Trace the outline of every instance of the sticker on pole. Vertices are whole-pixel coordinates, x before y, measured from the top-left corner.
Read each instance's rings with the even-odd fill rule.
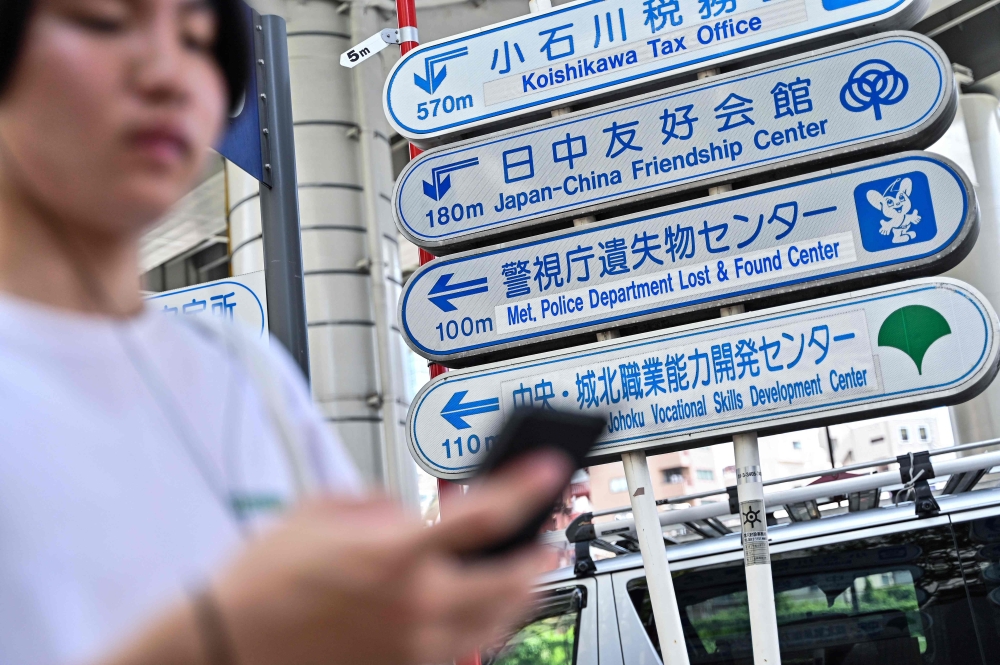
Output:
[[[686,203],[486,249],[443,257],[421,267],[407,282],[399,304],[399,320],[407,342],[421,356],[453,366],[466,364],[485,354],[522,355],[534,345],[576,342],[581,334],[704,310],[796,293],[800,300],[810,294],[802,289],[823,290],[865,287],[913,276],[936,274],[956,265],[967,254],[978,236],[978,209],[972,184],[960,169],[942,156],[912,151]]]
[[[528,227],[609,211],[620,204],[660,198],[680,192],[818,162],[884,154],[900,149],[927,147],[948,128],[956,109],[953,77],[946,56],[927,38],[909,33],[896,33],[868,38],[806,55],[693,83],[687,86],[540,122],[485,138],[427,151],[410,162],[397,180],[392,207],[399,230],[418,246],[446,253],[526,232]]]
[[[596,463],[610,461],[625,451],[643,450],[669,451],[709,444],[750,429],[766,434],[804,427],[962,402],[981,392],[995,377],[998,362],[997,315],[982,295],[959,281],[939,276],[655,332],[445,374],[427,384],[414,399],[407,417],[407,441],[417,464],[439,479],[459,479],[471,475],[486,455],[507,417],[517,408],[552,408],[603,416],[608,426],[591,455]]]
[[[386,83],[383,100],[386,116],[400,134],[416,142],[431,143],[474,129],[484,131],[491,125],[630,88],[650,85],[659,79],[710,68],[830,34],[905,28],[918,22],[929,3],[925,0],[644,0],[579,0],[540,14],[531,15],[423,45],[404,56],[393,66]]]

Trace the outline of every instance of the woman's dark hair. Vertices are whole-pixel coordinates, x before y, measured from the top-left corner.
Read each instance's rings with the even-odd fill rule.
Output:
[[[218,32],[213,54],[223,73],[227,84],[229,109],[236,107],[243,94],[250,69],[249,64],[250,57],[248,45],[250,12],[242,0],[209,0],[218,18]],[[0,0],[0,79],[0,96],[6,90],[24,39],[32,6],[32,0]]]

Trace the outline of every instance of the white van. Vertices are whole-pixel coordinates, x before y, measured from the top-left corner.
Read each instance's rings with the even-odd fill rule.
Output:
[[[939,515],[918,517],[913,502],[774,526],[769,529],[782,665],[985,665],[1000,663],[1000,488],[938,496]],[[550,573],[541,586],[536,617],[499,648],[482,652],[483,665],[659,665],[659,647],[640,555],[631,553],[596,562],[596,573],[576,577],[571,567]],[[691,665],[753,665],[751,640],[740,535],[733,533],[667,547]]]

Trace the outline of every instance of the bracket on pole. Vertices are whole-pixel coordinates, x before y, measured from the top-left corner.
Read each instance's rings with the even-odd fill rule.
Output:
[[[575,544],[575,559],[574,572],[577,577],[589,576],[596,573],[596,566],[589,551],[591,541],[597,539],[592,521],[594,515],[588,512],[580,515],[571,522],[565,529],[567,541]]]
[[[927,481],[934,478],[935,474],[928,451],[897,456],[897,460],[900,466],[900,478],[905,487],[900,492],[912,493],[916,514],[921,517],[937,516],[941,510],[933,495]]]

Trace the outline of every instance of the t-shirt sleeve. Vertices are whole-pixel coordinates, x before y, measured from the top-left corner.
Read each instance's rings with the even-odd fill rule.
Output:
[[[269,346],[269,355],[276,370],[283,382],[283,392],[291,421],[299,434],[321,485],[332,494],[360,495],[364,489],[361,477],[337,434],[324,419],[312,400],[308,387],[300,370],[287,351],[280,343],[272,342]]]

